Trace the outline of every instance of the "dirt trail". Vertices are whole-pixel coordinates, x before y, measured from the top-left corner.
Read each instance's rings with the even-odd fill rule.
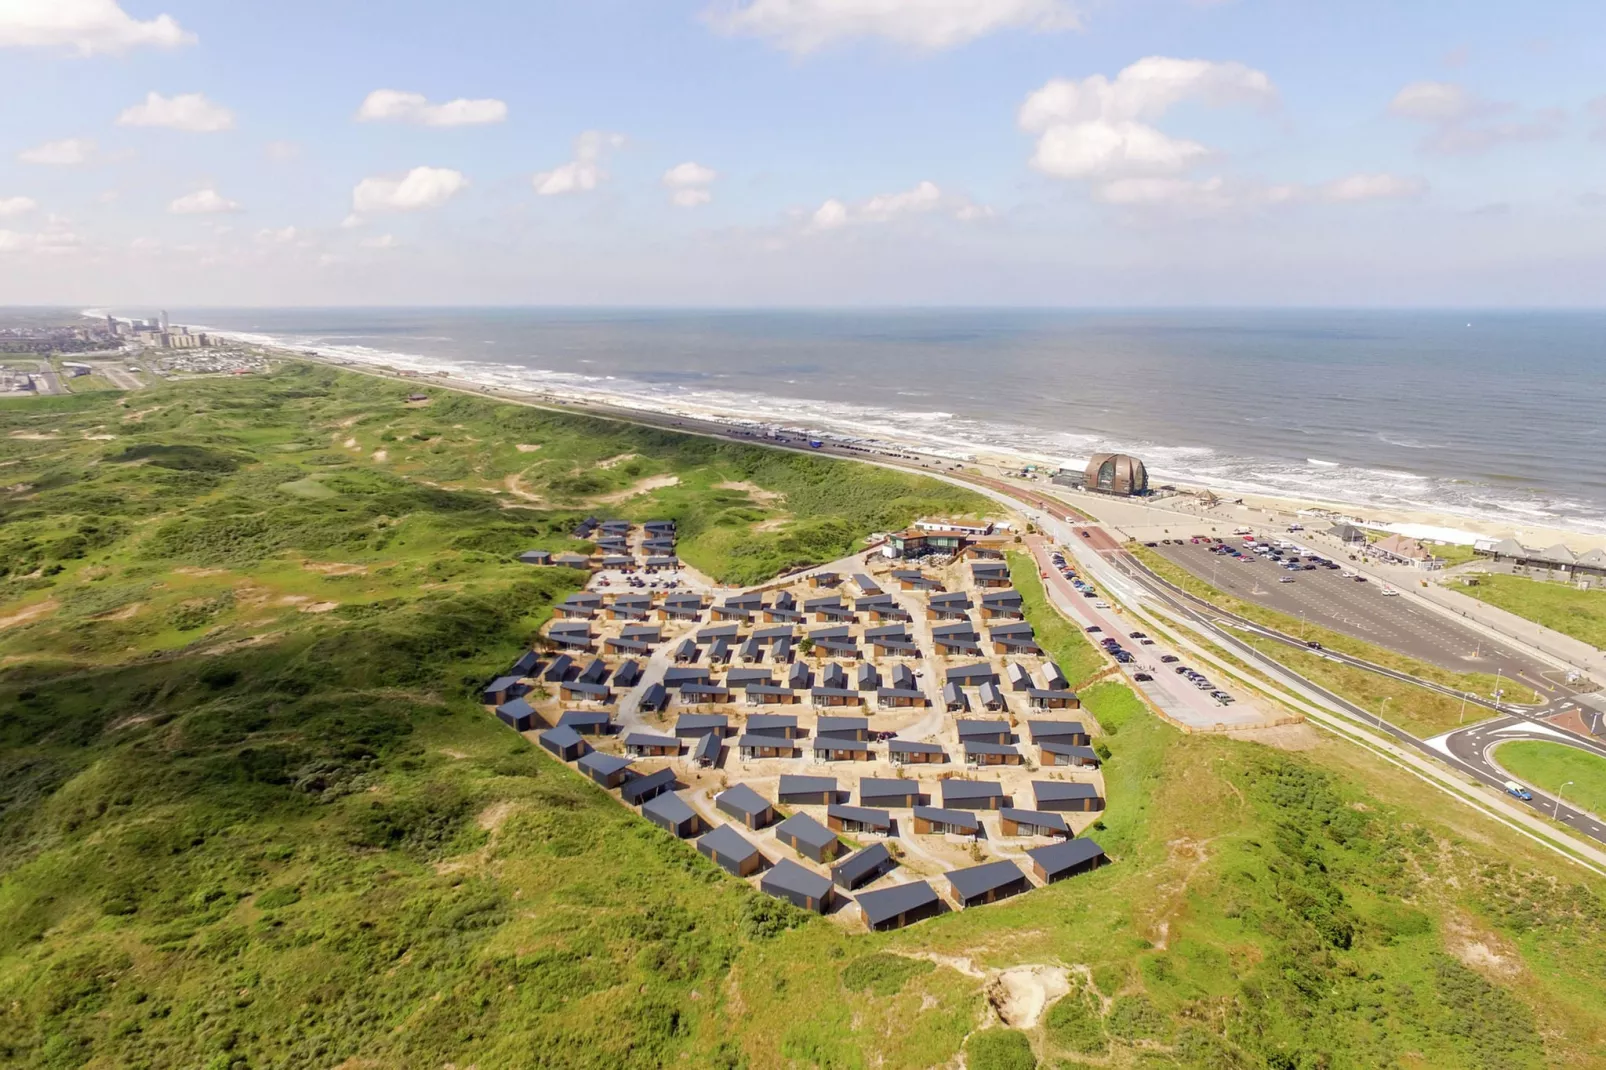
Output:
[[[771,504],[785,500],[783,494],[764,489],[749,481],[726,481],[715,485],[715,489],[734,490],[745,492],[756,501],[763,504]]]
[[[587,500],[593,504],[617,504],[634,497],[649,493],[656,490],[678,485],[680,481],[679,477],[674,475],[660,475],[645,478],[618,492],[591,497]]]
[[[640,455],[634,453],[625,453],[599,462],[593,467],[604,470],[613,468],[630,460],[635,459]]]
[[[49,599],[24,608],[8,616],[0,617],[0,630],[27,623],[40,617],[47,615],[58,607],[58,602],[53,599]]]
[[[525,489],[522,482],[522,473],[515,473],[507,476],[504,482],[505,489],[510,493],[526,501],[541,504],[546,504],[546,499],[540,495],[536,494]]]

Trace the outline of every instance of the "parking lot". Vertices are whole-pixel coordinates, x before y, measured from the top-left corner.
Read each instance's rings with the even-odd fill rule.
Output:
[[[1453,671],[1500,673],[1548,690],[1554,683],[1544,677],[1549,668],[1437,613],[1404,595],[1385,596],[1385,585],[1374,580],[1360,581],[1338,560],[1339,569],[1285,570],[1278,562],[1250,553],[1239,537],[1223,541],[1243,552],[1242,559],[1211,552],[1214,542],[1178,540],[1153,546],[1162,555],[1227,594]]]

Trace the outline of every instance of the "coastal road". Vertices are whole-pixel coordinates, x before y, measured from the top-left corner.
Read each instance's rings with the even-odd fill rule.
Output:
[[[1539,741],[1568,746],[1606,759],[1606,746],[1549,725],[1510,715],[1433,738],[1428,744],[1458,761],[1485,769],[1493,775],[1515,781],[1521,779],[1500,767],[1495,757],[1501,744],[1517,741]],[[1557,807],[1551,798],[1549,811],[1555,819],[1593,838],[1606,842],[1606,821],[1594,814],[1564,805]],[[1536,802],[1540,801],[1539,793],[1535,793]],[[1536,809],[1545,810],[1544,804]]]

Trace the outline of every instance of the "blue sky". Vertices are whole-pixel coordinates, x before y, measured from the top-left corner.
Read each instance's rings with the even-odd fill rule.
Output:
[[[0,300],[6,303],[814,305],[1600,305],[1606,285],[1606,4],[1551,2],[1526,11],[1486,2],[1298,4],[1282,0],[689,0],[336,4],[281,0],[269,6],[174,0],[0,0]]]

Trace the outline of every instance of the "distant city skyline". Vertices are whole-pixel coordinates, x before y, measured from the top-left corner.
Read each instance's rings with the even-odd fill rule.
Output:
[[[1601,306],[1606,280],[1606,7],[1567,1],[1520,12],[1488,2],[1402,6],[1370,0],[1328,9],[1255,0],[682,0],[529,6],[498,0],[444,9],[412,0],[362,9],[289,0],[251,11],[190,0],[13,0],[0,4],[0,87],[12,103],[0,128],[0,302],[122,307],[338,305],[895,306]]]

